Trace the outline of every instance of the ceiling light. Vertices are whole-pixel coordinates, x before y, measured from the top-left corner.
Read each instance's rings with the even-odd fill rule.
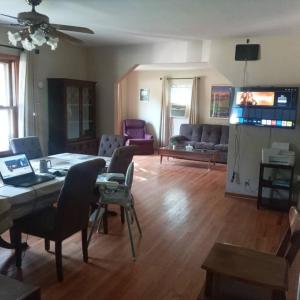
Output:
[[[31,50],[35,49],[35,46],[32,41],[31,41],[27,38],[25,38],[25,39],[21,41],[21,43],[24,49],[28,51],[33,51]]]
[[[8,34],[8,38],[11,44],[15,46],[17,46],[17,44],[20,40],[21,41],[22,38],[19,32],[13,33],[9,31]]]
[[[45,34],[41,29],[37,29],[39,30],[34,31],[34,33],[30,35],[31,38],[33,43],[38,46],[42,46],[47,41],[45,35]]]
[[[55,50],[57,48],[59,40],[58,38],[54,36],[50,33],[48,28],[44,26],[40,26],[39,28],[34,28],[30,27],[25,29],[18,32],[12,33],[10,30],[8,33],[8,37],[9,41],[13,46],[17,46],[18,42],[21,42],[22,45],[25,50],[30,51],[34,50],[37,47],[39,47],[45,44],[49,45],[51,48],[51,50]]]
[[[57,48],[59,39],[56,37],[55,38],[52,37],[48,38],[48,39],[46,43],[51,47],[51,50],[55,50]]]

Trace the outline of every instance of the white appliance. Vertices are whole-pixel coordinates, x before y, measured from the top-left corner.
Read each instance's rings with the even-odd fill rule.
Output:
[[[262,162],[265,163],[269,163],[285,165],[294,165],[295,163],[295,152],[293,151],[289,151],[289,143],[283,143],[273,142],[271,148],[263,148],[262,151]]]

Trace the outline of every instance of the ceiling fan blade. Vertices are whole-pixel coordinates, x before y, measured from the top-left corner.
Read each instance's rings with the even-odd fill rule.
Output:
[[[57,30],[55,30],[55,34],[57,37],[70,42],[76,44],[81,44],[84,43],[80,40],[71,36],[61,32]]]
[[[19,19],[16,17],[4,14],[0,14],[2,16],[9,17],[7,18],[17,19],[15,20]]]
[[[57,24],[49,24],[53,27],[59,30],[70,31],[78,32],[83,33],[94,34],[94,33],[91,29],[84,27],[73,26]]]
[[[20,24],[10,23],[0,23],[0,26],[10,26],[8,27],[12,26],[15,27],[26,28],[26,26]]]

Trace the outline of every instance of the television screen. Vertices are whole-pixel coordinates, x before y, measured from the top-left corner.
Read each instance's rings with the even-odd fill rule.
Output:
[[[231,109],[230,120],[230,124],[238,124],[258,126],[263,126],[283,128],[295,128],[297,107],[298,89],[297,87],[242,87],[235,89],[235,94]]]

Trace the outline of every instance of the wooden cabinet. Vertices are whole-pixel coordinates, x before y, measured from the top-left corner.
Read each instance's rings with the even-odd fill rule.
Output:
[[[49,154],[55,154],[65,152],[96,154],[98,146],[95,131],[96,127],[95,120],[95,87],[96,83],[94,82],[68,79],[48,79],[48,103],[49,125]]]

